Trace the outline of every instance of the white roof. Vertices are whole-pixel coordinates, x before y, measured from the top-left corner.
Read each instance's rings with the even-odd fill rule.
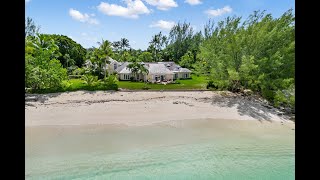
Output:
[[[180,68],[180,71],[178,72],[191,72],[189,69],[185,68]]]
[[[148,70],[149,72],[149,74],[173,74],[173,72],[172,72],[163,64],[151,64],[150,62]]]
[[[131,72],[131,70],[126,67],[124,68],[120,71],[118,73],[126,74],[130,74]]]

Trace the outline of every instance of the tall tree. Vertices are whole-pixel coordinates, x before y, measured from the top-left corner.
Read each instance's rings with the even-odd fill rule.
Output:
[[[102,41],[97,43],[100,45],[99,50],[100,50],[99,55],[99,59],[104,62],[102,66],[102,62],[101,65],[101,69],[105,70],[104,71],[104,78],[106,78],[107,70],[107,63],[111,63],[109,61],[110,57],[113,53],[112,50],[112,46],[111,48],[112,44],[107,40],[103,40],[102,38]]]
[[[163,32],[159,32],[159,33],[154,35],[149,43],[149,47],[150,47],[149,49],[152,53],[154,57],[155,62],[156,61],[160,61],[161,59],[159,58],[162,58],[160,52],[161,54],[162,49],[167,45],[167,38],[166,36],[161,33]]]
[[[271,14],[265,14],[265,11],[256,11],[247,19],[241,24],[241,17],[228,17],[224,20],[219,22],[207,36],[200,46],[199,62],[197,62],[197,68],[205,71],[209,71],[211,75],[211,79],[215,86],[221,89],[228,89],[234,91],[244,88],[249,88],[260,93],[264,97],[276,105],[283,105],[294,106],[294,92],[295,80],[294,76],[295,56],[295,31],[294,16],[291,9],[278,18],[273,18]]]
[[[191,23],[185,23],[187,22],[181,23],[179,22],[178,24],[174,25],[169,34],[168,41],[167,51],[171,51],[169,52],[173,55],[173,59],[175,62],[179,62],[181,58],[190,48],[192,44],[193,36],[194,31],[190,24]]]
[[[30,36],[35,36],[37,32],[38,33],[39,33],[40,27],[41,26],[36,26],[35,23],[32,18],[28,17],[27,18],[25,21],[25,37]]]
[[[120,41],[121,56],[121,60],[124,61],[125,60],[124,53],[128,48],[130,48],[129,40],[125,38],[121,38]]]
[[[55,44],[54,40],[50,39],[45,36],[38,34],[33,38],[26,38],[25,55],[25,71],[26,87],[31,88],[34,90],[39,90],[51,88],[58,88],[62,86],[62,80],[65,80],[67,77],[67,70],[63,68],[60,62],[56,58],[59,53],[58,49],[60,48]]]
[[[135,61],[131,62],[129,65],[128,63],[128,67],[127,65],[128,69],[130,69],[133,75],[135,82],[137,79],[137,74],[140,73],[148,74],[149,73],[147,68],[145,68],[145,67],[142,63],[137,61]]]
[[[59,47],[59,51],[61,54],[60,58],[59,56],[58,58],[63,66],[66,68],[66,60],[64,57],[65,54],[68,54],[72,60],[73,59],[75,61],[75,65],[81,68],[85,61],[86,51],[86,49],[84,48],[78,43],[74,41],[70,38],[64,35],[49,34],[45,34],[42,36],[46,36],[48,38],[53,39],[58,46]]]

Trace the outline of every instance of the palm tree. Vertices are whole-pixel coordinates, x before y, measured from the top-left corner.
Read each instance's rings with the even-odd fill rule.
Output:
[[[69,54],[65,54],[63,57],[65,60],[66,65],[65,66],[68,70],[68,74],[69,72],[69,66],[73,66],[75,63],[76,62],[72,59],[71,59]]]
[[[157,53],[160,42],[160,37],[157,33],[156,35],[152,36],[152,40],[149,42],[153,48],[152,48],[154,56],[154,58],[157,62],[158,60]]]
[[[111,63],[109,62],[110,56],[111,56],[113,52],[112,51],[111,45],[113,45],[107,40],[104,41],[102,38],[102,41],[97,43],[100,45],[99,49],[101,53],[100,60],[100,62],[104,61],[104,64],[102,69],[104,69],[104,78],[106,78],[106,69],[107,69],[106,67],[107,63]]]
[[[121,56],[121,59],[123,59],[123,55],[125,50],[127,49],[125,48],[130,48],[129,40],[125,38],[121,38],[120,41]]]
[[[120,41],[120,46],[123,51],[125,48],[129,48],[130,47],[129,40],[125,38],[121,38]]]
[[[140,73],[147,74],[149,73],[147,68],[145,68],[145,67],[142,63],[135,61],[131,63],[127,66],[128,68],[129,69],[130,69],[133,75],[135,80],[137,80],[137,74]]]

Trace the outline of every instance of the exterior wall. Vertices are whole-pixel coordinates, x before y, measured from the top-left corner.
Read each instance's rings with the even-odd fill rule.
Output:
[[[174,74],[166,74],[166,77],[165,75],[166,80],[173,80]]]
[[[119,80],[130,80],[130,77],[132,77],[131,72],[130,74],[126,74],[122,73],[120,74],[119,75]],[[129,77],[129,78],[128,79],[128,77]]]
[[[146,81],[146,75],[145,75],[141,73],[140,72],[137,76],[137,80],[140,81],[141,80]]]
[[[171,80],[169,79],[173,80],[173,78],[174,74],[148,74],[146,77],[147,81],[148,79],[150,83],[151,82],[156,81],[156,75],[158,77],[158,81],[160,79],[161,75],[164,76],[165,81],[166,80]]]
[[[118,79],[121,80],[132,80],[130,78],[134,76],[130,73],[122,73],[118,75]],[[144,82],[145,81],[147,80],[147,76],[146,76],[142,74],[138,74],[137,77],[138,79],[136,80],[140,81],[141,78]]]
[[[187,74],[187,78],[191,78],[190,73],[188,72],[178,72],[178,78],[181,79],[186,79],[185,76],[185,74]]]

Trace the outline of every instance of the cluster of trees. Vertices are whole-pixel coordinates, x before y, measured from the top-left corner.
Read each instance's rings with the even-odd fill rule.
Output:
[[[106,89],[117,89],[116,83],[116,79],[115,75],[107,77],[107,73],[106,64],[109,63],[109,58],[113,53],[110,42],[102,40],[102,42],[98,42],[99,46],[100,47],[87,50],[67,36],[51,34],[43,34],[39,33],[39,29],[31,18],[27,18],[25,27],[25,87],[30,88],[34,91],[49,89],[56,90],[61,89],[65,85],[64,80],[68,80],[68,75],[82,75],[83,80],[90,86],[92,85],[100,79],[99,83],[105,86]],[[83,64],[89,63],[89,65],[83,67]]]
[[[291,8],[278,18],[273,18],[271,14],[267,14],[263,11],[256,11],[245,20],[240,17],[228,17],[224,20],[216,23],[210,19],[201,31],[196,32],[189,22],[177,23],[166,36],[160,32],[151,37],[148,48],[144,50],[131,48],[129,40],[125,38],[112,42],[105,40],[98,42],[99,46],[86,49],[67,36],[61,35],[38,34],[39,29],[29,17],[26,21],[26,86],[34,88],[45,88],[57,86],[61,80],[66,78],[68,74],[81,75],[86,74],[87,79],[99,79],[105,82],[110,79],[105,65],[109,63],[110,57],[118,61],[131,61],[130,68],[134,73],[147,72],[139,62],[173,61],[184,67],[191,68],[196,75],[205,75],[210,78],[208,86],[215,89],[237,91],[248,89],[259,93],[275,105],[289,106],[294,107],[295,101],[295,23],[295,18]]]
[[[273,18],[271,14],[265,14],[265,11],[256,11],[251,15],[241,24],[241,17],[229,17],[219,23],[215,26],[213,22],[209,22],[205,28],[207,33],[203,41],[200,46],[199,60],[193,65],[199,72],[209,74],[211,78],[211,83],[212,87],[220,89],[227,89],[233,91],[238,91],[245,88],[261,93],[261,95],[277,106],[281,105],[294,107],[295,101],[295,41],[295,18],[290,9],[278,18]]]

